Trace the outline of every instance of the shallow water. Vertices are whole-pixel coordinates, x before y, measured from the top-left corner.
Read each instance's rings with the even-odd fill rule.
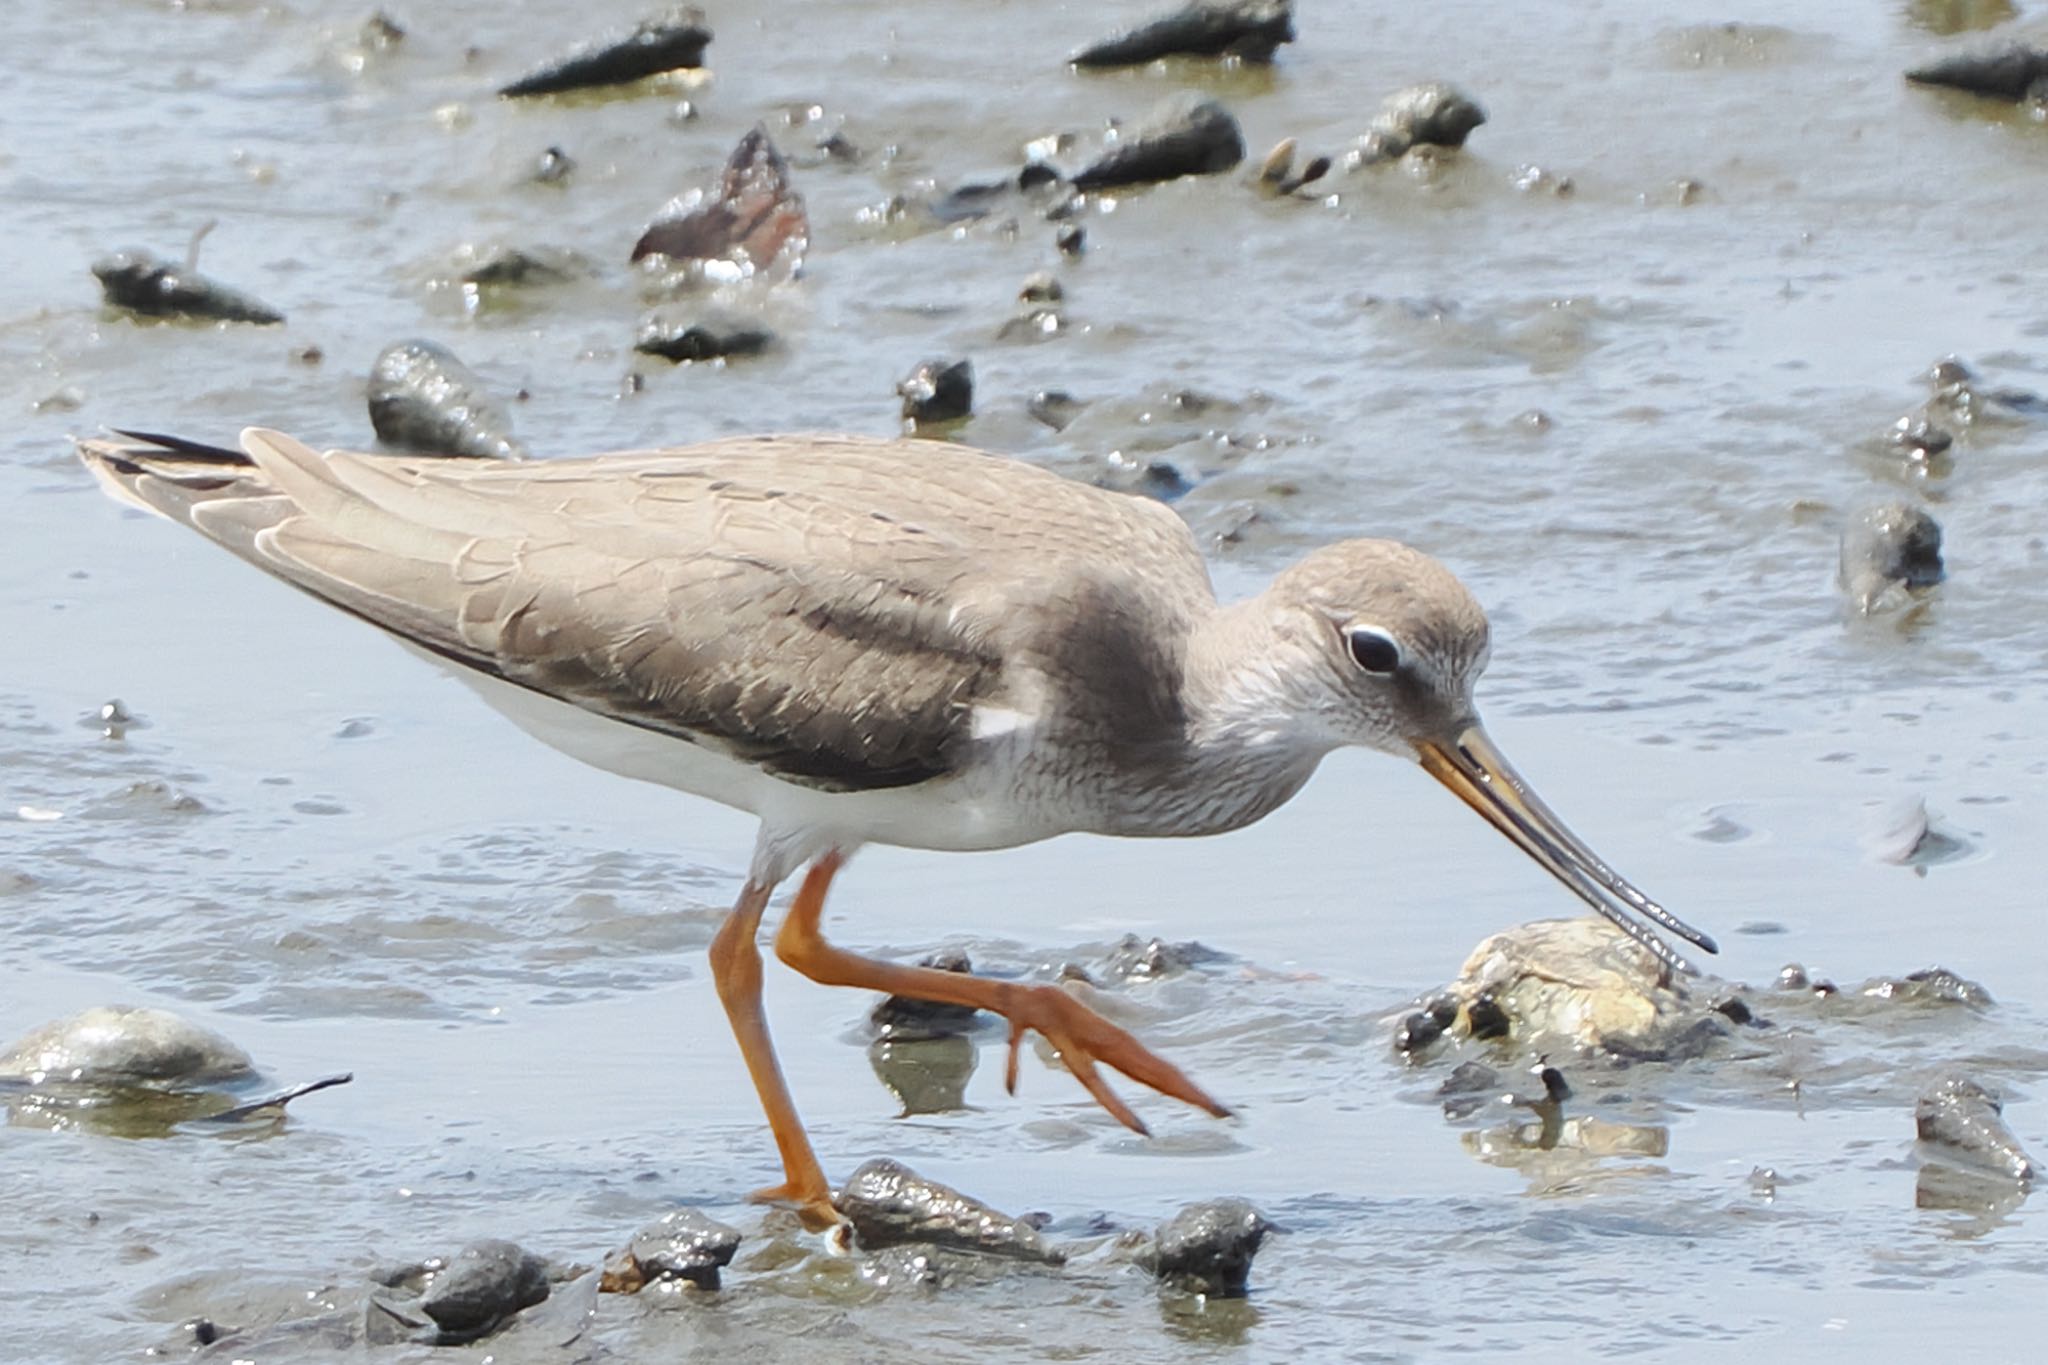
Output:
[[[1089,475],[1138,452],[1203,477],[1181,502],[1235,592],[1330,535],[1395,532],[1449,560],[1495,616],[1495,660],[1481,695],[1502,746],[1610,860],[1723,941],[1718,973],[1761,985],[1794,958],[1846,984],[1939,961],[1991,988],[1989,1013],[1778,1010],[1763,1053],[1643,1070],[1585,1089],[1587,1113],[1668,1130],[1662,1156],[1497,1155],[1508,1138],[1451,1123],[1386,1047],[1386,1014],[1444,981],[1486,933],[1570,903],[1417,772],[1343,756],[1283,813],[1239,836],[1182,845],[1079,840],[974,857],[867,850],[833,899],[840,937],[894,955],[957,943],[998,971],[1083,959],[1126,932],[1203,940],[1231,958],[1201,975],[1132,988],[1149,1037],[1243,1114],[1225,1125],[1140,1098],[1156,1138],[1136,1140],[1031,1060],[1013,1100],[988,1042],[963,1113],[902,1119],[862,1053],[864,999],[770,974],[770,1002],[792,1083],[835,1174],[881,1152],[1076,1237],[1094,1218],[1147,1226],[1194,1197],[1242,1192],[1287,1228],[1259,1258],[1252,1301],[1196,1313],[1108,1264],[939,1291],[874,1288],[825,1260],[736,1274],[718,1302],[605,1299],[590,1338],[626,1360],[702,1348],[818,1359],[1384,1359],[1521,1348],[1534,1359],[1768,1349],[1848,1356],[1965,1339],[2003,1357],[2031,1338],[2048,1243],[2028,1204],[1975,1212],[1916,1208],[1911,1097],[1949,1064],[2003,1087],[2014,1131],[2043,1151],[2048,948],[2033,930],[2043,874],[2043,428],[2024,419],[1976,425],[1933,479],[1885,453],[1883,430],[1926,395],[1918,372],[1953,351],[2011,387],[2048,385],[2038,250],[2048,131],[2024,116],[1897,80],[1978,5],[1783,8],[1596,3],[1519,19],[1461,0],[1406,12],[1315,4],[1271,74],[1160,70],[1078,78],[1059,59],[1115,22],[1091,6],[715,6],[709,85],[608,101],[500,105],[493,86],[636,7],[419,5],[400,52],[353,67],[354,4],[27,6],[0,61],[0,168],[14,257],[0,277],[0,640],[0,1034],[114,999],[173,1006],[231,1035],[280,1083],[352,1069],[354,1085],[304,1098],[281,1128],[145,1141],[0,1127],[0,1358],[104,1361],[176,1341],[184,1318],[255,1323],[310,1311],[385,1262],[497,1235],[587,1265],[675,1202],[698,1202],[772,1243],[740,1196],[773,1176],[772,1153],[701,962],[751,845],[741,816],[584,770],[528,741],[430,668],[198,542],[107,504],[69,454],[67,433],[124,424],[218,439],[257,421],[338,445],[369,442],[361,379],[385,343],[435,336],[509,394],[519,433],[541,455],[768,429],[895,430],[894,382],[928,355],[972,356],[980,410],[961,438]],[[1434,77],[1468,86],[1493,120],[1432,177],[1399,167],[1330,180],[1325,199],[1271,203],[1229,177],[1130,194],[1086,218],[1087,257],[1062,265],[1042,221],[914,231],[862,211],[1013,162],[1025,139],[1140,114],[1167,90],[1201,84],[1232,105],[1255,158],[1283,135],[1336,152],[1396,86]],[[635,362],[629,245],[664,199],[703,182],[757,119],[790,151],[814,224],[806,275],[768,305],[781,348],[730,368]],[[1951,579],[1910,619],[1849,623],[1831,580],[1842,517],[1905,488],[1927,499],[1946,530]],[[202,269],[287,311],[283,329],[143,326],[101,313],[89,261],[131,243],[173,257],[208,219]],[[581,250],[601,275],[473,315],[446,282],[460,246],[495,241]],[[1918,796],[1960,849],[1920,870],[1879,859],[1889,807]],[[1026,273],[1057,268],[1070,326],[1038,344],[996,340]],[[1023,414],[1041,387],[1112,401],[1059,434]],[[566,189],[517,183],[550,143],[581,163]],[[148,722],[111,742],[90,716],[114,696]],[[807,149],[838,121],[867,159],[849,167]],[[1525,165],[1572,179],[1566,197],[1514,188]],[[1188,388],[1216,403],[1170,416],[1162,394]]]

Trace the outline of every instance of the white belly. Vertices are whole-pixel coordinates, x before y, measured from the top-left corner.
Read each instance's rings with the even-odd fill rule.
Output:
[[[447,670],[528,734],[582,762],[619,775],[691,793],[762,817],[765,838],[790,845],[797,856],[808,856],[831,844],[849,848],[871,842],[926,849],[964,851],[1003,848],[1051,837],[1073,827],[1011,802],[1003,762],[980,764],[966,774],[912,786],[861,792],[829,792],[783,781],[720,750],[606,718],[566,702],[415,650]]]

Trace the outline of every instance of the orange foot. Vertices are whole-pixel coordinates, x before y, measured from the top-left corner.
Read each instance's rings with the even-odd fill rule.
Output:
[[[832,1203],[829,1189],[821,1187],[814,1189],[798,1189],[790,1182],[786,1182],[757,1190],[748,1195],[750,1202],[787,1204],[793,1205],[805,1229],[814,1232],[822,1232],[842,1225],[846,1221]]]
[[[1011,1023],[1005,1085],[1013,1095],[1017,1087],[1020,1045],[1027,1031],[1038,1031],[1053,1048],[1071,1073],[1110,1114],[1136,1133],[1150,1134],[1147,1127],[1102,1078],[1095,1063],[1103,1063],[1163,1094],[1184,1101],[1218,1117],[1229,1117],[1232,1111],[1195,1085],[1181,1070],[1144,1046],[1139,1040],[1057,985],[1012,987],[999,1010]]]

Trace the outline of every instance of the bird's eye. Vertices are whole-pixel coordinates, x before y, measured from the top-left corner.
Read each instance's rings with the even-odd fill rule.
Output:
[[[1365,671],[1376,674],[1391,674],[1399,668],[1402,662],[1402,652],[1398,643],[1384,631],[1370,627],[1355,627],[1347,632],[1348,645],[1354,661]]]

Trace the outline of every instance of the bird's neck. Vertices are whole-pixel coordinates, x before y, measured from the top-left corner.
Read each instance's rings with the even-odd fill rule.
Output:
[[[1265,595],[1219,608],[1196,624],[1190,634],[1184,678],[1184,699],[1191,745],[1228,761],[1290,758],[1311,767],[1332,748],[1315,719],[1320,695],[1306,684],[1293,649],[1283,640]]]
[[[1276,809],[1299,790],[1333,746],[1303,722],[1308,699],[1294,694],[1290,670],[1277,666],[1284,653],[1265,601],[1258,598],[1221,608],[1196,622],[1188,638],[1181,697],[1185,728],[1171,760],[1172,774],[1157,789],[1175,793],[1174,829],[1163,832],[1214,833],[1246,826]]]

